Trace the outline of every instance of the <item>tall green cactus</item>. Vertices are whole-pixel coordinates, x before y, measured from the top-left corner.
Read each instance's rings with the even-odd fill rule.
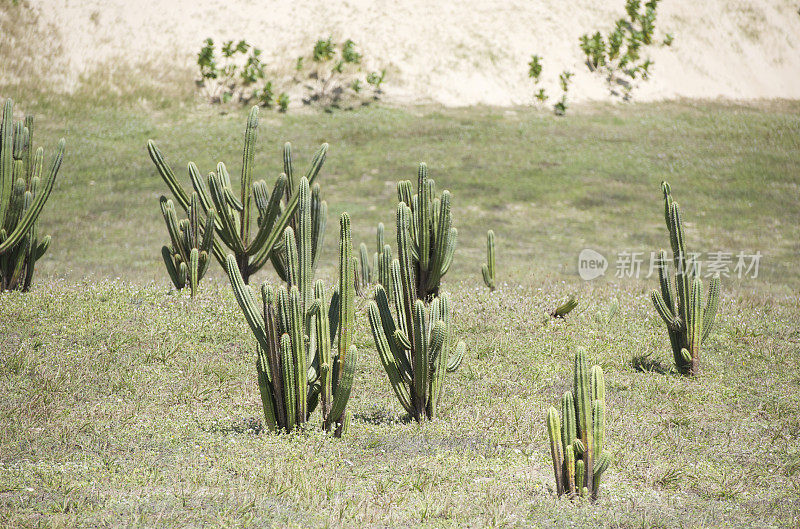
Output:
[[[42,147],[33,151],[33,116],[26,116],[24,121],[13,122],[13,100],[7,99],[4,105],[0,125],[0,291],[9,290],[29,291],[31,285],[36,261],[42,257],[49,247],[51,240],[49,235],[40,240],[37,225],[38,218],[51,192],[63,158],[65,139],[60,140],[47,177],[42,181],[44,152]]]
[[[178,221],[173,202],[164,196],[160,198],[161,211],[166,223],[172,246],[162,246],[162,256],[166,267],[176,289],[180,290],[189,285],[191,297],[195,296],[199,282],[207,271],[215,232],[214,223],[216,216],[214,210],[210,211],[204,223],[200,219],[200,207],[198,203],[198,194],[193,192],[191,196],[188,218]]]
[[[416,420],[434,417],[441,395],[445,373],[455,371],[461,364],[465,350],[465,342],[459,342],[452,348],[452,325],[449,295],[445,293],[433,297],[427,306],[422,299],[418,299],[418,268],[413,258],[415,250],[411,235],[413,227],[411,209],[402,201],[397,207],[397,241],[399,258],[392,261],[391,270],[395,315],[391,311],[389,298],[382,284],[376,287],[375,299],[369,303],[368,312],[370,325],[379,355],[394,391],[404,409]]]
[[[337,436],[344,435],[350,421],[350,413],[346,408],[352,388],[358,352],[353,342],[355,285],[353,280],[355,271],[348,213],[343,213],[340,220],[340,259],[338,287],[328,303],[323,282],[319,280],[314,283],[312,202],[308,180],[302,176],[298,187],[299,205],[296,233],[292,226],[285,227],[282,246],[285,253],[287,283],[275,289],[265,282],[261,288],[262,302],[260,307],[252,289],[244,283],[235,256],[227,255],[226,268],[237,300],[257,340],[257,365],[258,381],[266,423],[272,431],[291,431],[302,426],[321,402],[323,428]]]
[[[550,443],[550,449],[558,496],[566,494],[572,497],[581,496],[595,501],[599,495],[600,480],[610,463],[610,456],[605,450],[605,388],[602,367],[595,365],[590,370],[584,352],[580,350],[574,357],[574,390],[565,392],[561,400],[561,417],[555,407],[549,408],[546,421]]]
[[[408,229],[411,242],[410,262],[414,269],[415,284],[413,288],[414,297],[429,303],[438,294],[442,277],[447,273],[452,262],[457,240],[457,231],[452,225],[450,191],[444,190],[439,198],[435,194],[435,182],[429,178],[426,163],[420,163],[418,169],[418,180],[417,193],[412,195],[412,181],[400,181],[397,186],[399,201],[409,209]]]
[[[223,244],[234,253],[239,271],[245,282],[268,261],[272,261],[278,275],[286,282],[287,272],[282,249],[282,235],[287,225],[296,230],[296,210],[299,198],[299,190],[293,166],[290,144],[286,143],[283,150],[284,172],[276,179],[271,194],[264,180],[253,181],[254,155],[258,123],[258,106],[253,106],[246,125],[239,197],[234,193],[226,166],[221,162],[205,181],[193,161],[188,163],[188,171],[194,190],[198,194],[200,206],[207,216],[213,209],[216,213],[215,226],[218,236],[213,240],[212,255],[225,267]],[[153,141],[148,140],[149,155],[180,206],[188,213],[190,198]],[[314,267],[321,247],[327,206],[319,198],[319,187],[314,185],[312,191],[312,254]],[[324,143],[314,156],[305,177],[312,185],[325,161],[328,145]],[[253,214],[253,202],[256,210]]]
[[[487,262],[482,267],[483,278],[486,285],[491,291],[495,291],[495,251],[494,234],[493,230],[488,230],[487,235]]]
[[[699,373],[700,348],[712,329],[714,324],[719,300],[720,282],[718,273],[711,280],[705,307],[702,303],[703,284],[699,277],[694,277],[694,270],[689,268],[683,228],[679,206],[671,197],[671,190],[668,182],[662,182],[665,205],[665,220],[669,231],[675,271],[675,287],[673,291],[669,271],[669,263],[665,250],[660,250],[658,271],[661,291],[653,290],[651,297],[656,310],[666,324],[677,370],[682,374],[695,375]]]

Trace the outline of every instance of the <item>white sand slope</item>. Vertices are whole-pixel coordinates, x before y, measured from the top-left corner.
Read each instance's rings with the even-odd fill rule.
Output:
[[[194,58],[205,37],[245,39],[262,49],[278,63],[290,64],[319,37],[353,38],[366,58],[368,68],[387,66],[386,98],[400,102],[434,102],[452,106],[480,104],[505,105],[531,104],[533,91],[526,64],[534,52],[544,57],[543,85],[552,96],[557,94],[557,76],[562,69],[575,72],[571,101],[601,100],[610,98],[602,79],[586,70],[578,44],[580,34],[600,29],[605,33],[624,12],[624,0],[461,0],[404,0],[397,2],[382,0],[284,0],[153,0],[146,2],[123,0],[29,0],[39,12],[41,24],[56,29],[55,38],[70,72],[61,86],[75,88],[81,75],[103,68],[143,66],[194,70]],[[652,78],[633,93],[636,100],[680,98],[800,98],[800,0],[663,0],[659,7],[657,34],[673,33],[674,45],[652,49],[650,54],[655,63]]]

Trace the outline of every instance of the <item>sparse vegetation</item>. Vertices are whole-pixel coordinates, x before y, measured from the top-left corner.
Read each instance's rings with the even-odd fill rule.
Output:
[[[580,47],[586,58],[586,64],[590,71],[600,73],[605,76],[611,94],[619,96],[626,100],[630,99],[637,80],[648,80],[653,62],[646,54],[647,48],[656,44],[655,39],[655,32],[657,9],[660,0],[649,0],[642,5],[641,0],[627,0],[625,9],[627,17],[618,19],[614,25],[614,29],[605,36],[599,30],[592,34],[583,34],[580,39]],[[667,33],[661,43],[665,46],[671,46],[674,39],[673,35]]]
[[[568,71],[563,71],[559,76],[559,85],[561,89],[561,97],[557,103],[553,106],[555,115],[560,116],[564,116],[568,108],[568,97],[569,87],[573,73]]]
[[[459,175],[450,188],[459,198],[459,251],[442,287],[450,294],[453,332],[471,346],[460,370],[450,375],[434,421],[404,422],[405,409],[388,396],[381,364],[373,350],[361,299],[356,299],[352,342],[361,352],[354,377],[359,383],[350,396],[351,427],[344,441],[313,428],[287,435],[265,435],[268,424],[255,390],[252,350],[257,346],[228,286],[215,281],[220,271],[211,268],[193,302],[165,291],[168,281],[153,249],[163,244],[163,222],[152,206],[162,184],[140,152],[147,135],[205,166],[243,153],[237,141],[222,141],[208,154],[208,138],[235,138],[244,110],[225,117],[205,108],[189,113],[178,106],[150,114],[118,108],[75,111],[80,102],[65,100],[75,117],[69,129],[87,131],[70,153],[70,172],[40,221],[60,244],[37,267],[42,273],[31,294],[3,293],[0,308],[0,427],[0,525],[196,526],[285,525],[322,526],[513,525],[682,527],[688,518],[709,525],[794,527],[800,508],[792,494],[798,466],[794,430],[800,402],[792,392],[798,359],[796,290],[800,276],[792,265],[796,225],[776,221],[775,213],[796,214],[795,103],[757,103],[745,105],[669,103],[575,113],[565,122],[524,109],[515,117],[490,108],[414,110],[374,108],[324,117],[291,115],[273,123],[267,142],[294,133],[303,147],[328,139],[347,146],[325,165],[336,176],[325,195],[336,208],[360,213],[353,229],[364,238],[389,213],[379,204],[395,201],[385,182],[401,172],[403,163],[386,153],[441,153],[441,168]],[[553,326],[529,316],[549,311],[578,280],[568,265],[588,241],[607,257],[617,248],[648,249],[659,240],[651,180],[679,165],[675,183],[689,189],[685,204],[704,219],[691,232],[732,248],[768,246],[773,249],[758,278],[731,282],[715,323],[715,338],[703,348],[703,373],[699,381],[673,376],[655,358],[663,343],[663,331],[639,280],[607,278],[581,284],[581,309]],[[542,417],[554,396],[571,386],[567,354],[581,347],[606,373],[607,428],[601,450],[612,459],[596,503],[556,501]],[[489,295],[475,277],[488,225],[503,226],[504,240],[520,241],[503,249],[504,288]],[[317,273],[325,282],[337,274],[329,240]],[[46,122],[36,134],[49,143],[61,134],[61,126]],[[276,174],[281,161],[266,159],[252,174]],[[77,279],[87,274],[123,276],[122,280]],[[324,424],[319,403],[307,422]],[[612,192],[596,194],[598,182],[606,182]],[[98,155],[113,148],[115,163]],[[276,279],[269,270],[263,273],[270,286]],[[753,224],[773,227],[754,234]],[[752,167],[764,177],[754,182]]]
[[[223,43],[218,54],[213,38],[206,39],[196,58],[200,76],[197,82],[204,96],[214,103],[238,102],[243,103],[254,103],[267,108],[277,107],[278,112],[287,112],[290,102],[289,92],[300,86],[303,93],[303,103],[320,106],[325,109],[338,108],[351,108],[380,98],[386,70],[373,71],[363,75],[362,70],[362,56],[353,40],[347,39],[341,44],[334,42],[332,37],[316,40],[310,55],[297,57],[294,64],[295,78],[283,79],[272,73],[272,79],[267,79],[271,69],[264,62],[262,50],[253,46],[245,40],[230,40]]]

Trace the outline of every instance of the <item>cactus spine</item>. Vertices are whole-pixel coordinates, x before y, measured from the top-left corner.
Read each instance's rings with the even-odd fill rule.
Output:
[[[398,258],[391,261],[389,281],[394,296],[391,301],[383,284],[376,285],[374,300],[369,303],[368,310],[369,322],[380,358],[397,398],[408,414],[416,420],[435,417],[446,372],[453,372],[461,365],[465,351],[465,342],[458,342],[453,348],[452,325],[449,294],[439,294],[439,281],[451,264],[456,233],[450,222],[449,192],[445,191],[440,199],[431,199],[434,189],[432,180],[428,180],[426,167],[421,163],[419,174],[420,194],[411,196],[411,182],[400,182],[397,187],[400,198],[396,213]],[[383,256],[391,255],[387,244]],[[394,315],[389,304],[394,305]],[[414,209],[407,204],[415,204]],[[427,263],[422,259],[427,255]]]
[[[482,271],[484,282],[491,291],[495,291],[495,251],[494,234],[493,230],[488,230],[487,235],[487,262],[482,267]]]
[[[695,375],[699,373],[700,348],[713,327],[716,315],[719,297],[720,283],[718,274],[711,279],[705,307],[702,303],[703,284],[700,278],[694,276],[694,271],[687,266],[688,259],[679,205],[671,198],[671,190],[668,182],[662,182],[665,205],[665,219],[669,232],[675,270],[675,286],[674,291],[669,273],[669,262],[665,251],[661,250],[659,256],[659,272],[660,290],[652,290],[651,297],[656,310],[666,324],[677,370],[682,374]]]
[[[299,199],[299,189],[293,168],[290,143],[284,144],[284,171],[276,180],[270,194],[265,180],[253,181],[252,175],[258,122],[258,107],[254,106],[250,112],[245,131],[240,196],[234,193],[226,166],[221,162],[205,181],[193,161],[188,163],[188,171],[201,208],[207,217],[212,210],[216,213],[214,224],[218,237],[214,238],[211,252],[222,266],[226,266],[223,244],[233,252],[241,275],[245,282],[269,260],[282,280],[287,281],[287,265],[283,259],[282,236],[287,225],[297,230],[297,206]],[[171,191],[178,205],[188,213],[191,199],[153,141],[148,140],[148,152],[160,174]],[[311,251],[314,266],[321,247],[326,214],[324,201],[319,200],[319,187],[314,183],[311,193],[312,242]],[[318,175],[326,157],[328,145],[324,143],[314,156],[305,177],[311,185]],[[254,215],[256,223],[251,222]]]
[[[38,218],[51,192],[63,158],[65,143],[63,138],[59,141],[56,154],[46,177],[42,180],[44,152],[42,148],[33,149],[33,116],[26,116],[24,121],[13,122],[13,100],[7,99],[4,105],[0,125],[0,291],[9,290],[29,291],[31,285],[36,261],[42,257],[49,247],[51,240],[49,235],[40,240],[38,232]]]
[[[565,392],[561,400],[561,414],[552,406],[548,411],[546,422],[550,441],[550,449],[558,495],[566,494],[570,497],[587,497],[593,501],[598,498],[601,478],[610,464],[610,455],[604,451],[605,441],[605,389],[603,372],[601,366],[593,366],[590,371],[584,352],[580,351],[574,357],[574,390]]]
[[[171,279],[176,289],[181,290],[189,284],[191,298],[195,296],[199,282],[203,277],[208,268],[210,252],[213,246],[215,213],[210,211],[204,223],[200,221],[200,210],[197,193],[192,193],[187,219],[178,221],[173,202],[164,196],[160,198],[161,211],[166,223],[172,246],[162,246],[162,256]]]
[[[235,255],[227,255],[226,267],[236,298],[257,341],[257,374],[266,425],[273,431],[291,431],[302,426],[321,402],[324,429],[338,436],[344,435],[350,420],[350,413],[346,408],[352,388],[358,353],[353,341],[355,285],[349,215],[343,212],[340,221],[340,261],[338,286],[328,303],[323,281],[314,281],[314,229],[312,217],[312,198],[308,179],[302,177],[298,185],[299,207],[296,221],[297,231],[290,226],[285,227],[283,238],[286,284],[275,288],[264,282],[261,288],[262,302],[260,307],[252,289],[243,281]]]

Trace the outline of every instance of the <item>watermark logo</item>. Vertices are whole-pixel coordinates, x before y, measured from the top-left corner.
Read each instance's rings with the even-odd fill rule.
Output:
[[[582,280],[589,281],[595,279],[605,274],[608,267],[608,261],[603,255],[594,250],[586,248],[581,251],[578,258],[578,273]]]
[[[753,278],[758,278],[762,255],[760,251],[753,253],[741,251],[737,253],[724,251],[710,252],[704,256],[700,253],[689,253],[672,258],[668,257],[663,261],[658,253],[650,251],[649,256],[644,252],[628,251],[617,252],[614,264],[614,278],[650,278],[659,273],[662,269],[688,273],[692,277]],[[608,260],[601,254],[591,249],[583,249],[578,256],[578,273],[582,280],[589,281],[604,275],[609,266]]]

